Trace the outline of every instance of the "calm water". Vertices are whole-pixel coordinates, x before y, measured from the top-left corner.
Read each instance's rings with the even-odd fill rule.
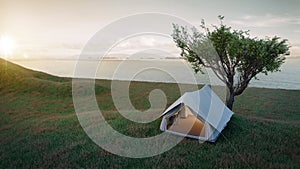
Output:
[[[207,83],[216,84],[221,84],[221,82],[216,78],[212,72],[208,70],[203,74],[199,73],[195,75],[189,64],[182,60],[169,59],[171,60],[127,60],[123,61],[119,60],[90,61],[81,61],[80,64],[84,64],[86,66],[79,70],[76,66],[77,61],[71,60],[31,60],[13,61],[16,63],[25,67],[58,76],[69,77],[82,77],[102,79],[132,80],[145,81],[165,82],[196,83],[203,84]],[[294,89],[300,89],[300,59],[287,59],[281,68],[281,72],[270,73],[268,76],[262,74],[258,76],[259,80],[254,79],[250,82],[250,86],[258,87],[271,88]],[[92,69],[93,66],[88,65],[98,65],[98,69]]]

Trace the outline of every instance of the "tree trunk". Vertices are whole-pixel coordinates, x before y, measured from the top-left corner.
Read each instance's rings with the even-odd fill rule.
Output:
[[[232,110],[234,101],[234,95],[235,97],[234,92],[233,90],[230,90],[229,97],[227,100],[227,104],[226,102],[228,108],[231,110]]]

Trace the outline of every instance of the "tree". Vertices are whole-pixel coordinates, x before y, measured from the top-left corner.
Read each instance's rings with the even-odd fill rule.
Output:
[[[186,27],[180,26],[173,24],[173,32],[172,37],[176,44],[181,50],[181,55],[189,62],[190,62],[195,72],[200,72],[204,73],[200,70],[204,67],[212,69],[213,71],[220,80],[226,84],[228,91],[226,103],[228,108],[232,110],[235,96],[241,95],[247,87],[252,78],[255,78],[260,73],[268,74],[268,72],[272,72],[279,71],[280,66],[284,63],[285,55],[289,55],[289,47],[286,39],[281,40],[280,38],[276,36],[272,38],[267,37],[263,39],[249,37],[249,31],[237,30],[232,30],[232,28],[223,24],[224,16],[219,16],[220,22],[220,26],[213,26],[214,30],[212,31],[206,27],[204,20],[202,20],[200,27],[205,31],[201,32],[194,27],[188,30]]]

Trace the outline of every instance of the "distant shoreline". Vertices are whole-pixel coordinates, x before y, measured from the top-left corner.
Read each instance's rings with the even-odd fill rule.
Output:
[[[107,58],[99,59],[95,58],[91,59],[87,58],[88,59],[69,58],[6,58],[8,59],[3,58],[3,59],[14,62],[15,61],[45,61],[49,60],[66,61],[79,61],[77,60],[84,61],[98,61],[102,60],[113,61],[122,61],[126,60],[133,61],[139,61],[156,60],[186,60],[183,58],[177,58],[173,57],[175,58],[141,58],[137,59],[123,58]],[[294,56],[292,57],[286,57],[286,60],[300,59],[300,55],[299,57],[294,57]],[[2,58],[1,55],[0,58]]]
[[[199,84],[205,84],[209,81],[213,81],[213,84],[218,84],[218,79],[211,78],[211,80],[207,79],[207,75],[197,74],[191,76],[192,78],[187,77],[184,72],[188,70],[184,67],[190,65],[185,60],[179,59],[127,59],[129,60],[113,59],[93,60],[87,59],[83,60],[63,59],[36,59],[34,60],[13,60],[12,62],[27,68],[38,71],[44,72],[48,74],[61,77],[74,78],[74,71],[77,63],[82,62],[86,64],[93,63],[101,64],[102,72],[97,75],[96,79],[104,79],[108,80],[112,79],[125,80],[131,79],[130,74],[126,73],[127,71],[132,73],[137,70],[141,70],[146,67],[150,67],[149,71],[153,71],[153,67],[159,68],[175,74],[179,83],[189,83],[195,80]],[[298,59],[287,59],[283,65],[280,72],[273,73],[267,76],[261,74],[257,77],[261,80],[253,79],[250,83],[250,87],[281,89],[300,90],[299,76],[300,70],[297,65],[300,63],[300,58]],[[160,82],[171,83],[175,80],[163,73],[155,74],[155,70],[152,75],[148,75],[144,70],[146,74],[142,74],[137,78],[135,78],[136,81],[147,82]],[[124,71],[119,71],[115,73],[116,70],[122,62],[129,67]]]
[[[117,58],[112,58],[94,59],[81,59],[73,58],[75,59],[59,58],[27,58],[9,58],[6,60],[11,61],[37,61],[50,60],[67,61],[75,61],[79,60],[84,61],[98,61],[102,60],[115,61],[113,60],[119,61],[130,60],[134,61],[138,61],[143,60],[141,61],[150,60],[185,60],[182,58],[145,58],[137,59],[123,58],[125,59]]]

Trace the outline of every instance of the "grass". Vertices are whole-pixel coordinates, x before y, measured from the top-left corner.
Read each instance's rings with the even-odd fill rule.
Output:
[[[169,151],[154,157],[136,159],[117,156],[106,151],[97,146],[85,133],[79,123],[73,106],[72,95],[71,79],[52,76],[46,74],[25,69],[0,59],[0,168],[300,168],[300,103],[300,91],[273,89],[251,88],[247,89],[244,94],[236,98],[234,109],[235,114],[230,122],[216,143],[207,143],[199,144],[197,140],[185,139]],[[160,118],[148,124],[138,124],[121,117],[113,103],[110,91],[111,81],[99,80],[95,85],[98,104],[110,125],[121,133],[131,136],[140,137],[149,137],[161,133],[159,130]],[[176,84],[132,82],[129,88],[130,98],[136,109],[145,110],[151,106],[148,98],[149,92],[155,89],[160,89],[166,93],[168,106],[180,96]],[[117,83],[126,83],[121,81]]]

